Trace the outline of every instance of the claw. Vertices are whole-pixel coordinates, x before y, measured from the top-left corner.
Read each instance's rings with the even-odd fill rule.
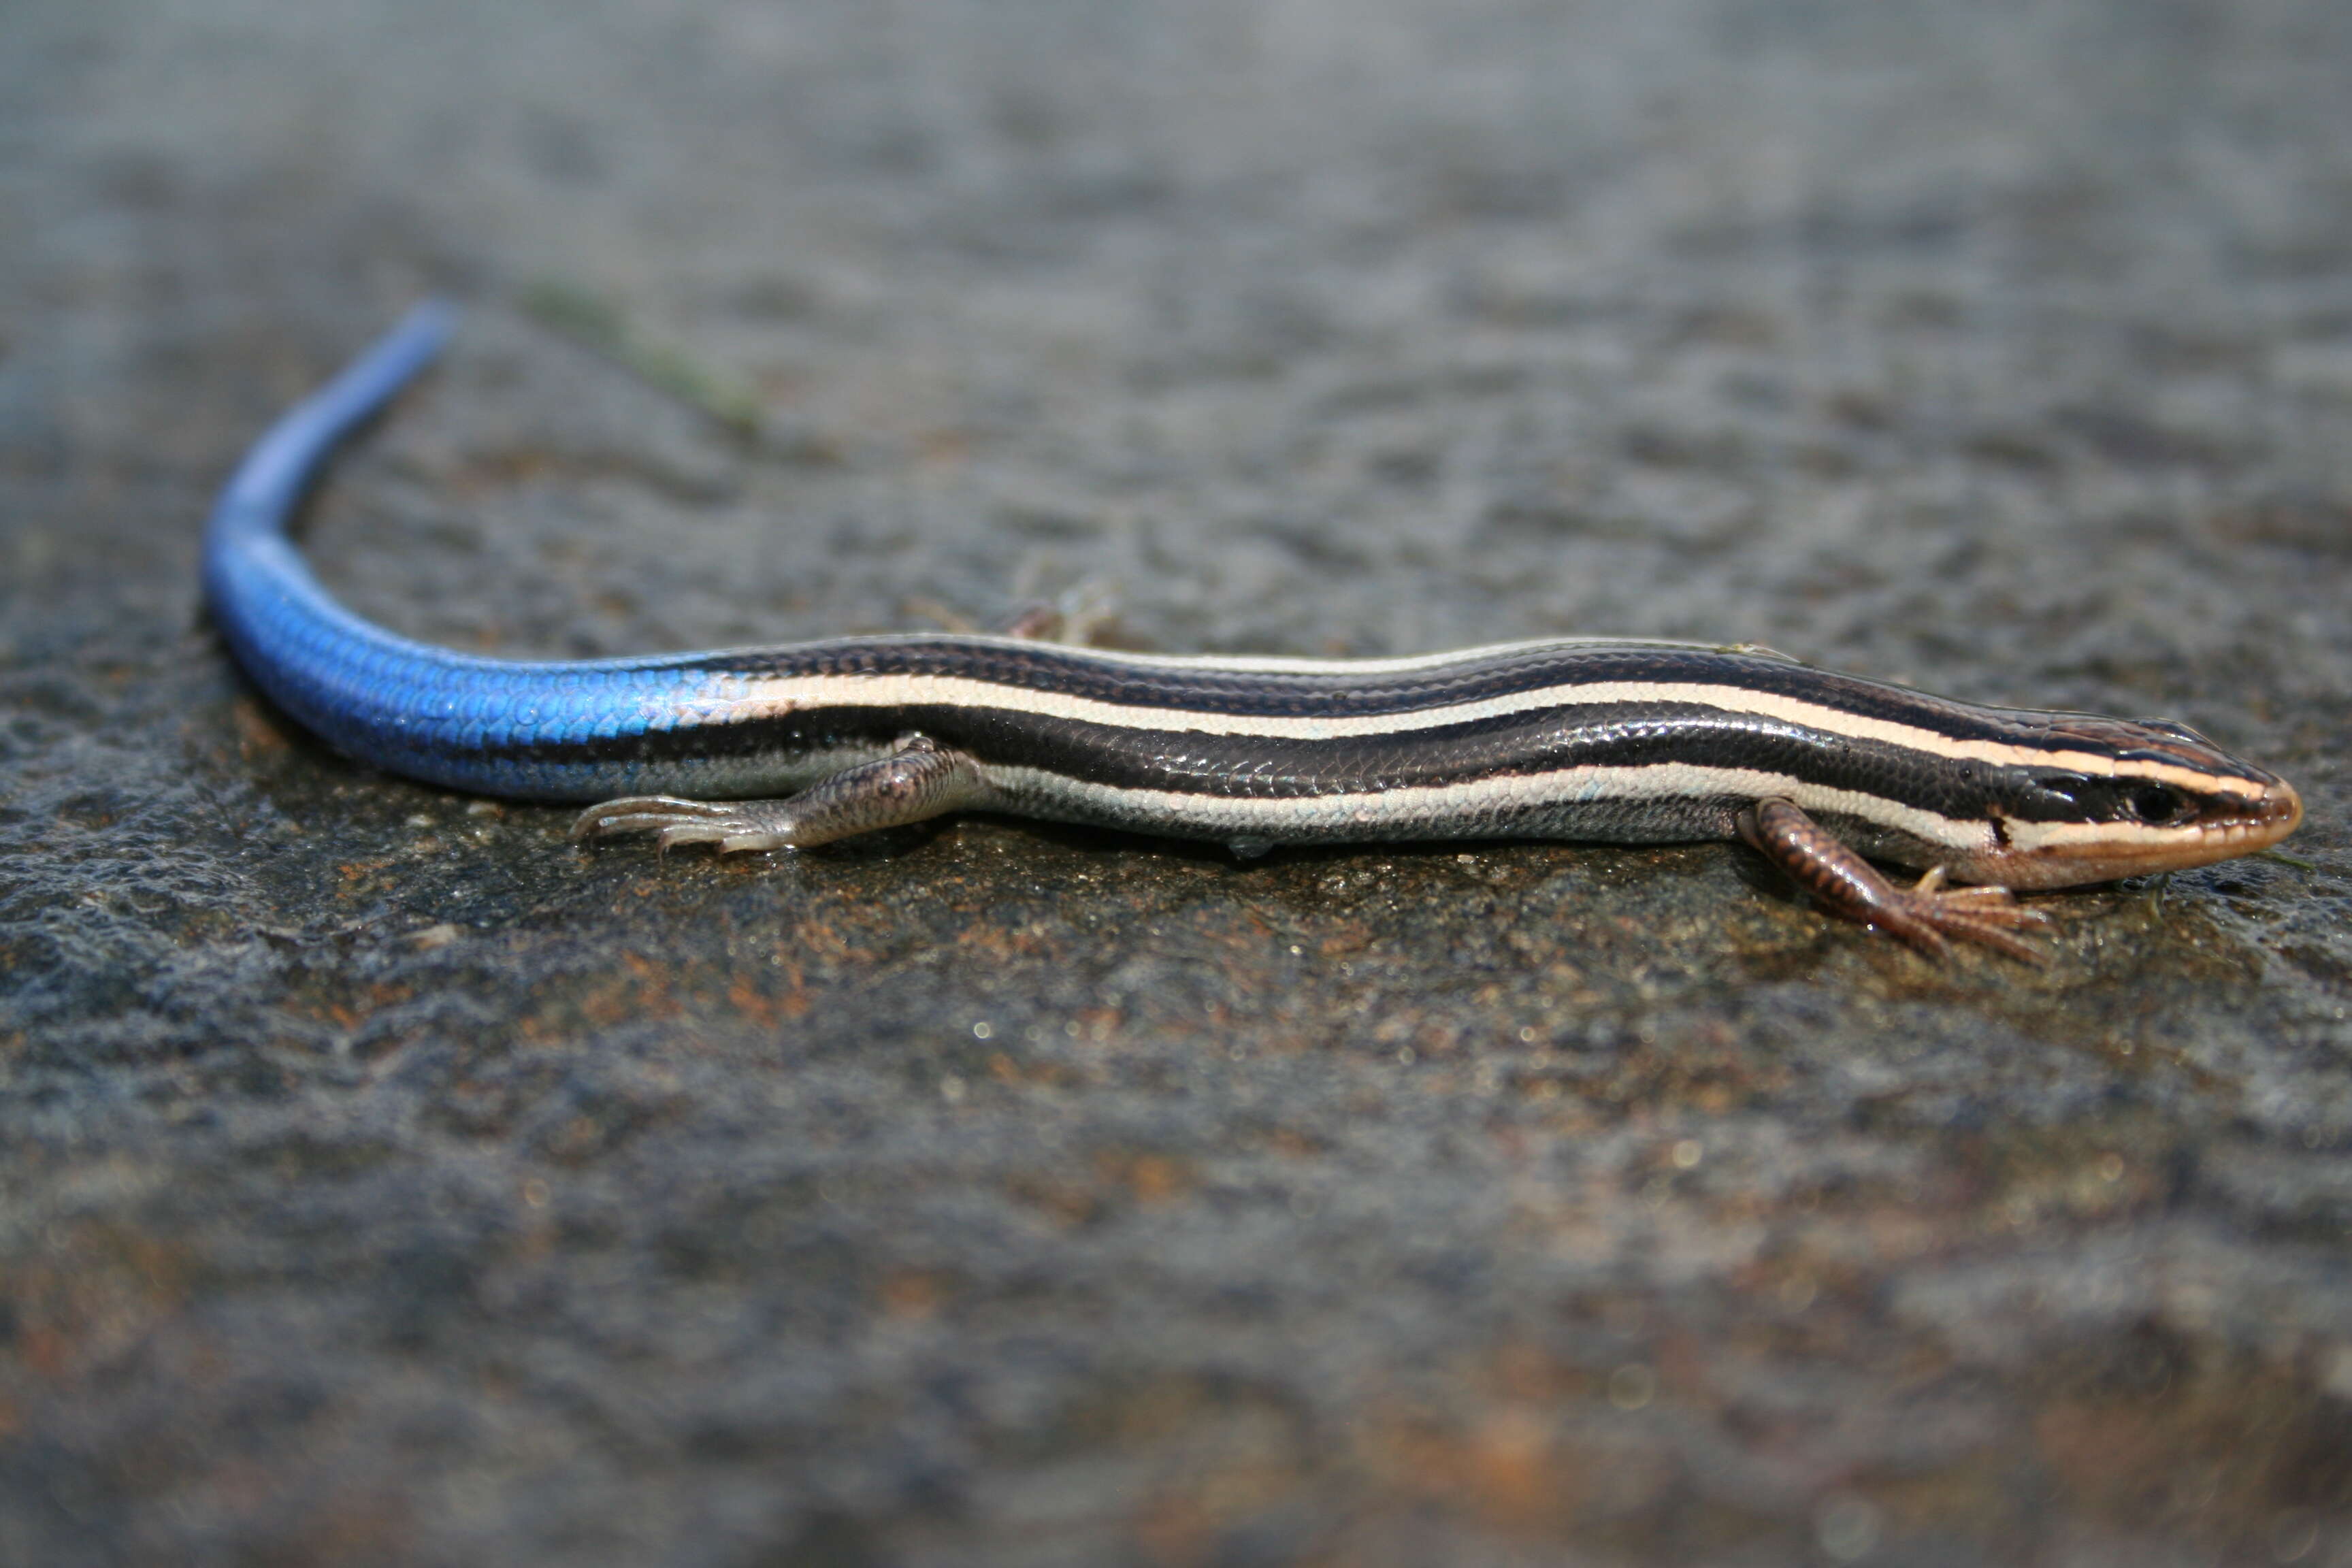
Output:
[[[682,844],[710,842],[721,844],[722,852],[727,846],[727,834],[724,826],[710,823],[698,822],[694,823],[673,823],[660,827],[656,836],[657,854],[665,855],[672,848]]]

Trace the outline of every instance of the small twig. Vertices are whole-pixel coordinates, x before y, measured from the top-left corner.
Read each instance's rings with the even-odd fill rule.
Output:
[[[580,286],[557,279],[541,279],[525,286],[520,303],[526,313],[542,325],[603,354],[649,384],[690,405],[746,439],[758,440],[762,433],[762,404],[754,390],[724,372],[704,364],[676,347],[646,340],[629,325],[619,305]]]

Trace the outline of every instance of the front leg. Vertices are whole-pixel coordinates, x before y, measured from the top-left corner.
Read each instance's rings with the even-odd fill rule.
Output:
[[[916,733],[901,737],[892,755],[840,771],[787,799],[705,802],[659,795],[619,798],[591,807],[577,818],[569,834],[572,840],[636,832],[654,832],[662,851],[683,843],[713,842],[720,853],[806,847],[892,826],[907,825],[984,802],[988,792],[976,760]]]
[[[2007,889],[1994,887],[1944,888],[1944,868],[1931,868],[1913,889],[1897,888],[1790,801],[1769,798],[1739,815],[1738,828],[1743,838],[1782,869],[1830,913],[1884,931],[1932,957],[1945,954],[1949,938],[1970,941],[2030,962],[2042,962],[2041,952],[2011,933],[2019,927],[2048,924],[2042,912],[2017,905]]]

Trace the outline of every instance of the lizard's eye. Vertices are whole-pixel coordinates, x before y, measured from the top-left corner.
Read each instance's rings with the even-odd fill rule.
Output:
[[[2143,823],[2160,826],[2179,820],[2189,810],[2189,802],[2180,793],[2169,787],[2156,784],[2143,784],[2131,789],[2124,800],[2126,810],[2131,816]]]

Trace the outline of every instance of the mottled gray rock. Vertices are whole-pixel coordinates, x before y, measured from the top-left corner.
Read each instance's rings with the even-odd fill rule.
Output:
[[[1530,0],[400,5],[15,0],[0,89],[0,1563],[2352,1563],[2352,11],[2326,1],[1681,0],[1568,10]],[[2181,717],[2294,778],[2311,812],[2289,855],[2063,898],[2046,969],[1969,954],[1941,968],[1805,910],[1743,850],[1522,845],[1280,854],[1265,860],[994,819],[961,820],[789,859],[566,848],[561,812],[468,801],[352,768],[265,710],[201,625],[194,555],[210,489],[268,416],[430,288],[474,305],[451,360],[334,474],[309,533],[321,573],[362,611],[435,641],[514,653],[600,654],[1000,617],[1023,598],[1111,582],[1133,647],[1382,653],[1567,630],[1745,640],[1972,698]]]

